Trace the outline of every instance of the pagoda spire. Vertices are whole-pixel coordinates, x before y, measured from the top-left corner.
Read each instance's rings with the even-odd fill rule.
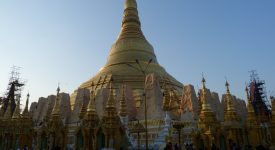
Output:
[[[109,96],[106,105],[104,114],[102,118],[103,126],[103,127],[106,132],[106,140],[105,147],[110,148],[114,148],[114,145],[109,141],[112,139],[116,141],[115,136],[115,132],[119,127],[121,124],[121,122],[116,110],[114,95],[112,84],[113,79],[111,77],[110,83]]]
[[[137,4],[136,0],[126,0],[125,3],[124,7],[125,9],[130,8],[137,8]]]
[[[108,99],[106,103],[104,117],[103,115],[103,120],[113,119],[113,121],[115,121],[117,117],[118,119],[119,117],[117,113],[115,102],[114,93],[112,82],[112,80],[111,78],[110,84],[109,95]]]
[[[225,85],[226,87],[226,96],[225,94],[226,102],[226,109],[224,111],[224,121],[240,121],[239,115],[238,117],[234,104],[233,103],[233,101],[232,96],[230,92],[229,86],[230,86],[227,80]]]
[[[202,83],[202,89],[201,98],[202,108],[199,116],[198,127],[204,134],[206,136],[210,139],[211,139],[213,134],[215,135],[216,130],[212,132],[211,128],[217,128],[220,126],[215,115],[210,106],[210,105],[207,100],[206,93],[207,95],[207,90],[205,84],[206,81],[204,77],[203,76]],[[207,142],[205,141],[203,142],[205,142],[207,147],[211,147],[212,143],[212,140]]]
[[[147,41],[142,31],[141,27],[141,23],[139,17],[136,0],[125,0],[124,9],[124,13],[121,25],[121,30],[119,35],[115,43],[112,47],[109,54],[107,62],[104,69],[108,69],[106,68],[114,65],[118,65],[122,63],[135,63],[135,59],[136,59],[140,60],[141,66],[145,65],[148,60],[152,59],[152,63],[158,64],[152,45]],[[123,67],[128,67],[127,65],[123,64]],[[112,71],[111,75],[112,74],[113,74],[117,71]]]
[[[110,83],[110,90],[108,99],[106,105],[106,109],[107,111],[116,113],[116,109],[115,104],[114,94],[112,86],[112,80]]]
[[[123,84],[122,87],[122,96],[120,102],[119,116],[124,117],[126,117],[128,115],[127,111],[127,107],[125,93],[125,84]]]
[[[118,40],[126,38],[140,38],[145,40],[145,38],[142,32],[141,28],[141,24],[139,18],[137,7],[137,3],[136,0],[125,0],[124,9],[124,14],[122,23],[122,27],[121,32],[118,38]]]
[[[127,82],[127,86],[131,87],[134,90],[136,90],[144,88],[144,77],[141,73],[141,69],[146,74],[150,73],[154,73],[161,78],[161,82],[165,79],[169,80],[169,84],[170,86],[182,88],[182,83],[178,82],[177,80],[167,73],[165,69],[158,63],[154,50],[153,46],[147,41],[142,31],[141,26],[141,22],[139,16],[137,2],[136,0],[125,0],[124,6],[124,10],[122,20],[120,32],[118,38],[112,46],[109,52],[106,64],[102,68],[95,76],[91,78],[87,81],[82,84],[79,88],[91,88],[91,82],[97,83],[96,90],[105,87],[105,84],[109,82],[110,77],[113,77],[113,83],[115,83],[113,86],[116,88],[124,82]],[[102,82],[98,82],[103,79],[105,80]],[[151,64],[150,66],[147,64]]]
[[[27,115],[28,117],[28,107],[30,94],[28,92],[27,97],[25,108],[22,115],[26,117]]]
[[[227,109],[226,107],[227,111],[235,111],[235,108],[233,104],[232,97],[231,93],[230,92],[229,86],[230,86],[228,82],[227,80],[225,85],[226,87],[226,97]]]
[[[210,105],[207,101],[206,96],[206,84],[205,86],[206,81],[204,77],[202,79],[202,85],[203,83],[202,88],[202,99],[201,97],[202,105],[202,110],[200,111],[210,111],[208,110],[212,111]]]
[[[206,93],[206,84],[205,86],[206,81],[204,77],[202,79],[202,92],[205,93]]]
[[[60,93],[60,89],[59,85],[58,85],[56,97],[54,106],[52,112],[52,116],[60,116],[60,96],[59,91]]]
[[[18,95],[17,99],[17,103],[15,109],[15,110],[12,116],[12,119],[16,119],[14,120],[19,119],[21,118],[20,113],[20,95]]]
[[[84,104],[86,97],[87,99],[85,92],[84,92],[82,96],[82,106],[79,114],[79,118],[82,119],[83,119],[84,115],[85,115],[87,110],[87,106],[85,106],[85,102]]]
[[[89,101],[86,113],[86,115],[85,115],[87,119],[94,120],[98,120],[98,118],[95,105],[95,91],[93,89],[94,84],[92,83],[93,84],[92,87],[90,94],[90,101]]]

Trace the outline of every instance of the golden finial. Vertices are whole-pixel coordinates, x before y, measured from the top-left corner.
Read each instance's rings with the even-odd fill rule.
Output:
[[[57,93],[58,95],[60,91],[60,87],[58,83]]]
[[[137,8],[137,4],[136,0],[126,0],[125,2],[124,9],[133,8]]]
[[[128,115],[127,110],[126,100],[125,93],[125,84],[123,84],[122,87],[122,97],[120,101],[120,105],[119,116],[124,117],[126,117]]]
[[[52,115],[59,116],[60,114],[60,96],[59,91],[60,93],[60,89],[59,85],[58,85],[56,97],[54,106],[52,111]]]
[[[230,90],[229,87],[230,85],[226,79],[226,85],[225,83],[226,89],[226,93],[229,94],[230,94]]]
[[[203,84],[202,89],[202,94],[206,94],[206,84],[205,86],[206,81],[203,75],[202,80],[202,86]]]
[[[21,118],[20,113],[20,97],[22,96],[18,95],[17,100],[17,104],[15,110],[13,114],[12,119],[20,119]]]
[[[206,81],[203,75],[202,80],[202,97],[204,97],[205,99],[206,93],[206,84],[205,86]]]

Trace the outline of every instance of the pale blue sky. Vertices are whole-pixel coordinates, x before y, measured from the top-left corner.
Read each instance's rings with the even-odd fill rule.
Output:
[[[230,82],[232,94],[245,98],[244,88],[245,82],[249,81],[249,70],[256,69],[262,79],[266,80],[267,91],[275,91],[275,70],[274,66],[275,54],[275,0],[138,0],[139,11],[143,32],[154,48],[159,62],[167,71],[184,84],[193,84],[196,88],[201,85],[201,73],[204,72],[207,80],[207,87],[214,91],[224,93],[225,89],[224,84],[226,76]],[[0,66],[1,70],[0,77],[0,94],[6,91],[10,71],[13,65],[22,67],[21,72],[23,78],[28,80],[23,95],[24,100],[29,89],[31,96],[31,101],[37,101],[39,97],[55,93],[59,81],[62,91],[71,93],[83,82],[87,80],[92,76],[105,64],[109,50],[119,33],[123,11],[124,0],[49,0],[45,1],[39,0],[1,0],[0,5]]]

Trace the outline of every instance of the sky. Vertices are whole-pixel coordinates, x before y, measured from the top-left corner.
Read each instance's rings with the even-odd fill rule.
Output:
[[[184,84],[193,84],[196,90],[201,86],[202,72],[207,80],[206,86],[212,91],[216,91],[220,94],[225,93],[225,79],[227,78],[231,85],[231,93],[241,98],[245,98],[245,83],[249,82],[249,70],[257,70],[260,78],[266,81],[267,94],[275,95],[275,69],[274,65],[275,55],[275,0],[167,0],[137,0],[142,29],[147,39],[153,46],[159,63],[173,76]],[[7,1],[1,0],[0,5],[0,95],[5,94],[12,65],[19,66],[22,79],[26,80],[26,86],[22,92],[23,103],[29,90],[31,102],[37,101],[39,97],[46,97],[51,94],[56,94],[56,89],[59,83],[62,92],[71,93],[82,83],[97,73],[100,68],[105,64],[111,46],[115,41],[120,31],[123,12],[123,6],[124,0],[49,0],[45,1],[39,0],[11,0]]]

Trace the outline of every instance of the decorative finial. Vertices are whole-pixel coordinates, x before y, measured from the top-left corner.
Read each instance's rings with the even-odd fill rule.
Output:
[[[202,81],[202,83],[205,84],[206,82],[205,78],[203,76]]]
[[[225,83],[226,89],[226,93],[229,94],[230,94],[230,90],[229,87],[230,85],[226,79],[226,85]]]
[[[60,93],[59,95],[60,89],[59,85],[58,83],[57,93],[55,101],[55,104],[52,111],[52,115],[55,116],[59,116],[60,114]]]
[[[227,80],[226,79],[226,83],[225,86],[228,87],[229,87],[229,84]]]
[[[131,8],[137,8],[137,4],[136,0],[126,0],[125,2],[124,9]]]
[[[60,90],[60,84],[58,82],[57,94],[59,94]]]
[[[203,75],[202,77],[202,85],[203,83],[202,91],[204,95],[206,91],[206,84],[205,86],[206,81]]]
[[[25,108],[23,112],[23,117],[27,117],[28,115],[28,109],[29,99],[30,95],[28,91],[27,98]]]

